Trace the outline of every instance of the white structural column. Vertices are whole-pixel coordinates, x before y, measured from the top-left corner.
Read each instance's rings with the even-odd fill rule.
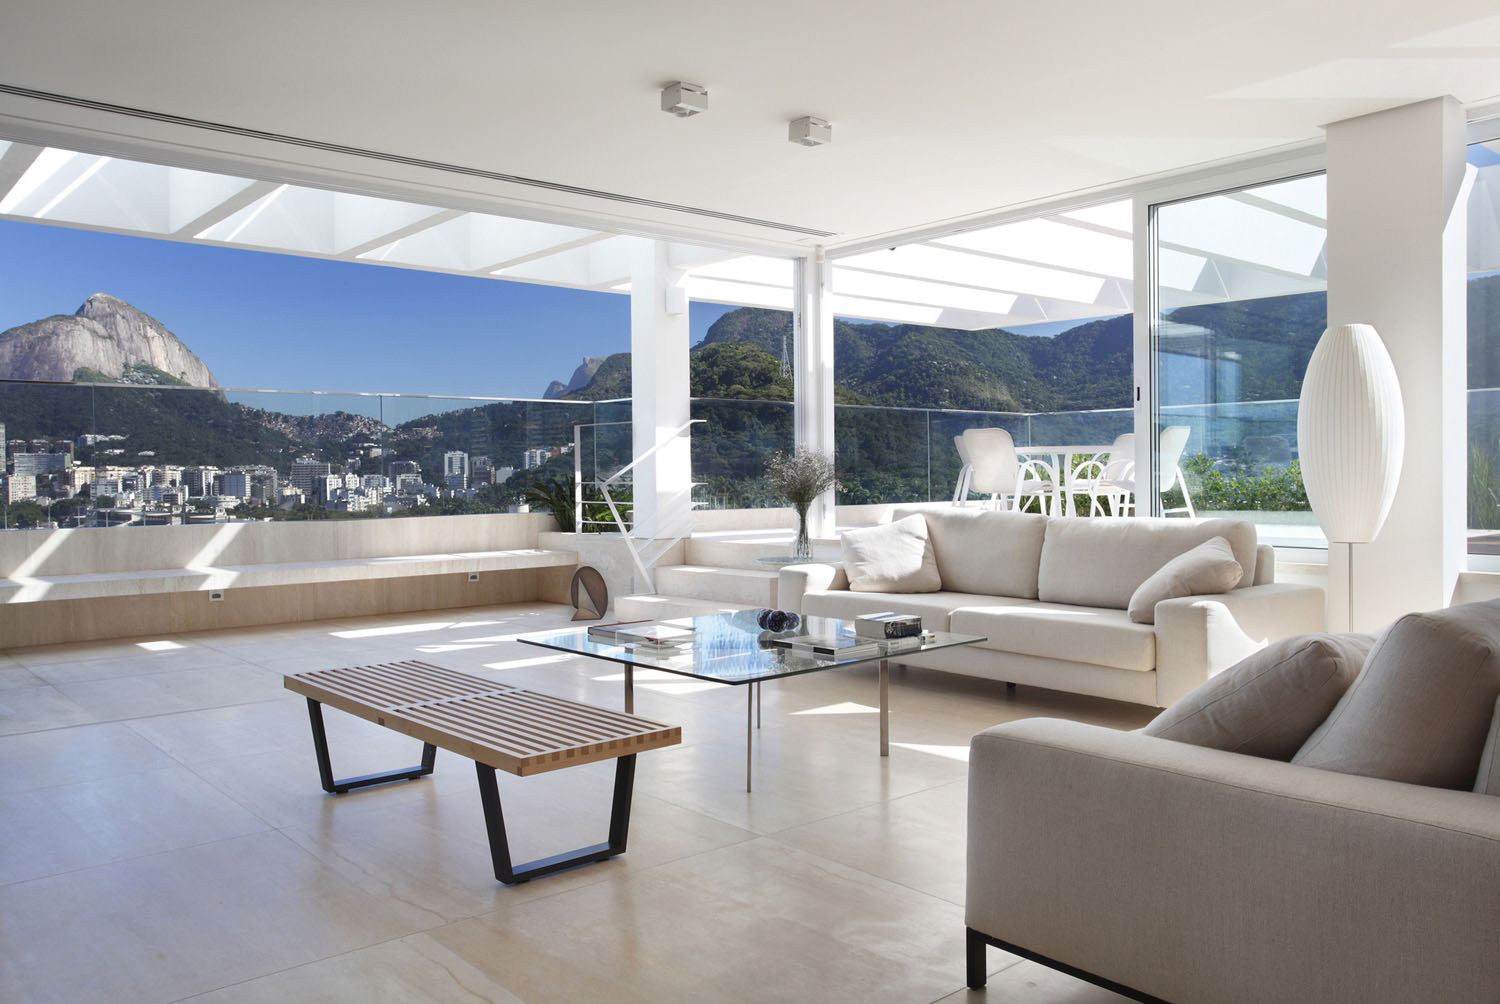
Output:
[[[1356,630],[1375,630],[1408,611],[1444,607],[1451,599],[1465,559],[1466,495],[1465,291],[1466,251],[1466,123],[1461,105],[1446,96],[1328,125],[1328,324],[1373,324],[1385,343],[1399,376],[1405,405],[1406,445],[1399,486],[1387,521],[1374,543],[1352,545],[1354,605],[1352,621]],[[1347,548],[1335,546],[1329,550],[1329,623],[1342,626],[1349,602]]]
[[[831,267],[820,246],[813,255],[797,259],[794,304],[794,349],[795,443],[797,449],[834,455],[834,319],[831,298]],[[813,538],[833,536],[835,532],[835,492],[829,491],[819,498],[809,511],[809,532]]]
[[[690,505],[691,483],[690,439],[687,433],[678,431],[690,420],[689,323],[686,297],[681,288],[682,270],[670,266],[668,243],[642,238],[633,240],[631,259],[631,345],[633,457],[640,458],[659,445],[657,453],[641,461],[633,472],[634,512],[637,529],[645,536],[655,536],[658,531],[687,531],[686,525],[674,528],[671,520]]]

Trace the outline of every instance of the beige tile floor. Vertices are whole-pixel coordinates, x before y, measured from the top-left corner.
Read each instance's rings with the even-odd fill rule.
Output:
[[[1131,729],[1150,719],[1147,709],[911,669],[893,671],[890,758],[877,757],[874,669],[831,670],[767,685],[754,754],[755,792],[744,792],[745,691],[656,674],[637,679],[637,713],[683,726],[683,745],[640,756],[628,853],[617,859],[510,888],[494,882],[472,766],[443,751],[433,776],[330,798],[319,788],[303,700],[280,688],[283,672],[416,656],[488,677],[612,706],[620,700],[619,668],[519,644],[517,633],[562,625],[567,608],[531,604],[0,652],[0,999],[7,1001],[854,1001],[1088,1004],[1122,999],[992,949],[990,987],[982,994],[963,989],[964,814],[967,741],[975,731],[1005,720],[1049,714]],[[517,861],[602,840],[612,771],[604,764],[499,782]],[[326,715],[335,770],[342,777],[416,762],[413,741],[330,710]]]

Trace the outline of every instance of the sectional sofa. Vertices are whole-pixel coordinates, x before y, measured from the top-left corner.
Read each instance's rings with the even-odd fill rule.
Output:
[[[844,565],[823,563],[789,566],[781,570],[778,585],[779,606],[801,613],[844,618],[885,610],[918,614],[928,628],[984,636],[986,641],[902,660],[941,670],[1160,707],[1167,706],[1217,672],[1273,640],[1324,627],[1324,596],[1321,588],[1274,582],[1274,552],[1259,544],[1253,524],[1240,520],[1058,517],[950,506],[896,508],[893,523],[918,515],[924,521],[940,581],[937,589],[901,592],[852,590]],[[1217,536],[1227,541],[1242,572],[1228,592],[1166,599],[1154,606],[1154,623],[1139,623],[1126,612],[1137,589],[1166,563]]]

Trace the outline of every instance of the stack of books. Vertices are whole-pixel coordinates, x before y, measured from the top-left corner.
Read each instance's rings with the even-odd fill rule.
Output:
[[[898,639],[919,636],[923,633],[920,616],[890,612],[882,612],[856,617],[854,624],[855,634],[859,637],[880,640]]]
[[[799,635],[769,639],[772,645],[788,649],[793,653],[823,659],[854,659],[880,656],[883,651],[883,645],[873,640],[846,636],[816,635]]]

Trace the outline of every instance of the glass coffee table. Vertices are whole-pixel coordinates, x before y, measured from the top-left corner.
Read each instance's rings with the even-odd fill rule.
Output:
[[[939,649],[985,641],[985,637],[936,632],[929,634],[918,644],[856,657],[821,656],[773,645],[771,639],[798,636],[853,636],[853,622],[813,616],[804,618],[797,629],[776,634],[762,630],[756,622],[757,610],[667,620],[663,623],[693,628],[693,641],[677,649],[639,651],[635,645],[623,645],[589,638],[587,628],[522,634],[516,640],[533,645],[587,656],[624,665],[624,710],[633,714],[633,678],[635,668],[656,670],[718,683],[747,686],[747,738],[746,791],[751,791],[751,746],[754,728],[758,726],[760,685],[763,681],[871,662],[879,662],[879,755],[888,756],[889,663]]]

